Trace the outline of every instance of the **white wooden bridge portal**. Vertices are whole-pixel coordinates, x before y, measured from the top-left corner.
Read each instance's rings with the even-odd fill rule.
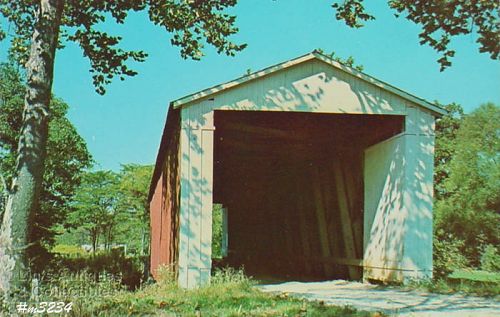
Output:
[[[214,202],[222,204],[227,209],[229,245],[226,262],[235,267],[243,266],[252,275],[321,279],[343,278],[402,282],[409,278],[431,277],[432,273],[432,215],[434,126],[435,118],[445,113],[443,109],[381,81],[343,65],[316,51],[309,54],[171,102],[150,191],[151,235],[151,269],[154,275],[160,264],[170,264],[175,268],[181,287],[192,287],[208,282],[212,266],[212,210]]]

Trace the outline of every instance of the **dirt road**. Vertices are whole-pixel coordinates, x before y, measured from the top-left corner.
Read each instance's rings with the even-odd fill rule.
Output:
[[[456,316],[464,317],[468,316],[481,317],[500,316],[500,303],[499,299],[468,296],[459,294],[447,295],[402,290],[396,287],[385,287],[361,283],[337,280],[338,281],[314,282],[289,282],[277,284],[257,286],[262,290],[268,292],[286,293],[292,296],[313,300],[322,301],[326,304],[342,306],[348,305],[361,310],[384,312],[391,316],[411,316],[420,317],[429,316],[433,317]]]

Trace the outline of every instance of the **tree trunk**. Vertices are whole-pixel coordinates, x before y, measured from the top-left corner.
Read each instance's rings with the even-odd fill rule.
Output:
[[[2,228],[0,234],[0,291],[15,292],[25,286],[28,269],[28,260],[26,256],[26,249],[28,245],[28,235],[30,222],[34,210],[38,207],[40,190],[42,185],[45,150],[48,134],[48,119],[53,77],[53,69],[64,0],[41,0],[39,4],[31,42],[31,47],[29,59],[26,65],[27,77],[27,87],[23,115],[23,124],[19,141],[15,176],[3,219]]]
[[[1,182],[2,190],[0,193],[0,230],[2,226],[1,221],[2,218],[3,220],[3,215],[5,210],[6,204],[7,199],[9,195],[7,182],[2,174],[0,172],[0,180]]]
[[[93,230],[92,232],[91,230],[91,234],[92,250],[94,255],[95,255],[97,248],[99,233],[99,231],[97,230]]]
[[[112,226],[110,225],[108,229],[107,236],[107,251],[110,251],[111,249],[112,232]]]
[[[145,235],[145,231],[144,228],[141,228],[141,241],[140,256],[143,256],[144,254]]]

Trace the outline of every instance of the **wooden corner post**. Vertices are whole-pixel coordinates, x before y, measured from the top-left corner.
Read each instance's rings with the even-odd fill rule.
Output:
[[[181,117],[180,156],[181,167],[180,194],[180,215],[179,220],[180,224],[178,276],[178,282],[181,287],[188,288],[194,288],[209,282],[211,271],[212,219],[213,197],[213,158],[214,138],[213,111],[201,112],[207,108],[199,106],[195,108],[188,107],[182,108]]]

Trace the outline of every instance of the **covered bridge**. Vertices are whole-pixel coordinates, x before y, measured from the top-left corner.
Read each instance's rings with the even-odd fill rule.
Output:
[[[171,102],[155,168],[149,195],[151,223],[151,270],[154,277],[160,264],[169,264],[175,269],[179,284],[184,287],[194,287],[209,280],[212,264],[212,211],[214,203],[222,204],[227,212],[228,249],[226,263],[236,267],[243,266],[250,274],[271,277],[326,279],[341,278],[390,281],[403,281],[408,278],[430,277],[432,273],[432,213],[434,126],[435,118],[445,113],[443,109],[381,81],[339,63],[316,51]]]

